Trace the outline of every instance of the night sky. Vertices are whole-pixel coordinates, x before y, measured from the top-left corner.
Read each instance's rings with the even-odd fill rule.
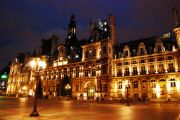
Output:
[[[78,39],[87,38],[89,37],[88,29],[90,20],[98,21],[98,17],[102,19],[106,17],[111,14],[116,16],[117,30],[117,36],[118,42],[122,42],[129,41],[152,36],[158,35],[169,32],[173,27],[174,23],[172,15],[172,7],[177,7],[180,14],[180,0],[10,0],[0,0],[0,69],[8,64],[9,60],[13,59],[16,56],[18,52],[31,52],[35,48],[39,47],[42,38],[46,38],[52,34],[57,34],[62,42],[65,39],[67,32],[65,29],[68,25],[71,14],[75,14],[77,23],[78,35]]]

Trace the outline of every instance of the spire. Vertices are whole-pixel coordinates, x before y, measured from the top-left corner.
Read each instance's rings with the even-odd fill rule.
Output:
[[[72,32],[74,35],[76,32],[76,26],[75,15],[72,14],[70,20],[70,24],[69,22],[68,29],[69,31],[67,32]]]
[[[173,9],[172,7],[173,16],[175,21],[175,25],[176,27],[180,25],[180,23],[177,9],[175,6]]]

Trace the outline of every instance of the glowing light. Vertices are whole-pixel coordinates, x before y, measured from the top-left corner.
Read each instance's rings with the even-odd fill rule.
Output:
[[[160,86],[158,84],[155,89],[156,91],[157,97],[161,96],[160,95]]]
[[[79,55],[76,55],[76,58],[79,58]]]
[[[7,79],[9,77],[5,74],[4,73],[1,77],[1,79]]]
[[[114,92],[117,92],[118,91],[118,87],[117,83],[114,83]]]
[[[27,88],[28,87],[24,86],[23,85],[22,90],[26,90]]]
[[[70,88],[71,90],[71,87],[68,83],[65,87],[65,89],[69,90]]]

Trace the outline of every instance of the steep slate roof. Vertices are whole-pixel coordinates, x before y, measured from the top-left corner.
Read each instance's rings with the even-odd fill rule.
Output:
[[[165,47],[165,50],[172,51],[172,46],[175,45],[173,46],[177,47],[176,40],[174,33],[171,33],[170,36],[166,37],[162,35],[163,36],[157,36],[145,38],[132,41],[129,42],[119,43],[117,48],[116,49],[117,53],[116,51],[116,54],[123,53],[123,50],[126,45],[129,46],[130,52],[131,52],[131,56],[137,56],[137,53],[138,47],[140,43],[144,43],[145,45],[146,51],[147,49],[147,54],[152,54],[154,53],[154,49],[156,41],[159,39],[163,42],[163,46]],[[133,54],[133,50],[136,50],[136,54]],[[151,48],[152,51],[150,51],[150,46]]]

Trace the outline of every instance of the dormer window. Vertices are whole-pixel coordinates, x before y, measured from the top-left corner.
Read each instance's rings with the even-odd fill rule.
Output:
[[[142,48],[140,48],[140,55],[144,55],[144,49]]]
[[[129,57],[130,55],[130,51],[129,46],[126,45],[123,50],[123,56],[125,57]]]
[[[160,53],[162,50],[161,45],[158,45],[157,49],[157,53]]]
[[[146,55],[147,53],[145,46],[145,44],[144,43],[140,43],[138,47],[138,55]]]
[[[155,42],[156,53],[160,53],[163,52],[163,41],[162,43],[161,39],[157,39],[156,44]]]
[[[124,57],[128,57],[128,51],[125,51],[124,53]]]

